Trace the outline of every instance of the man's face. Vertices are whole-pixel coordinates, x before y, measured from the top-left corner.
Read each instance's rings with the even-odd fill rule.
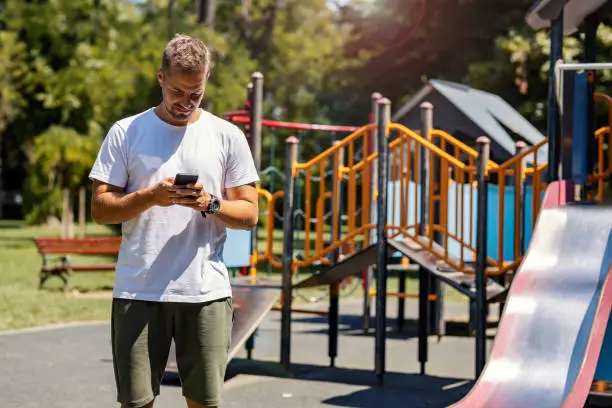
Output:
[[[191,116],[195,113],[201,102],[204,95],[206,77],[205,72],[186,72],[175,68],[171,68],[165,74],[161,68],[158,72],[158,79],[162,90],[164,107],[167,113],[175,120],[182,123],[187,122]]]

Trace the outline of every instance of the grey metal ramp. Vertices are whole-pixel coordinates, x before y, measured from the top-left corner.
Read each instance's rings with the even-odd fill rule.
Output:
[[[514,279],[488,363],[472,391],[452,408],[513,408],[517,407],[566,408],[582,407],[586,401],[599,358],[605,364],[611,364],[610,356],[599,356],[612,305],[612,280],[609,273],[612,262],[612,208],[570,206],[562,208],[544,210],[540,213],[535,231],[525,258]]]
[[[419,264],[436,277],[470,298],[475,300],[475,275],[461,272],[444,262],[436,255],[427,249],[410,239],[405,239],[401,240],[389,240],[388,244],[396,250],[401,252],[412,261]],[[506,290],[502,285],[489,278],[486,287],[486,295],[487,301],[492,301],[504,294]],[[420,236],[420,241],[424,241],[426,238]],[[434,243],[440,251],[441,247]]]
[[[371,245],[346,258],[337,264],[327,268],[320,273],[314,274],[308,278],[294,285],[293,288],[297,289],[329,285],[339,282],[350,276],[360,272],[367,267],[376,263],[376,245]]]
[[[271,282],[259,279],[255,280],[255,284],[249,284],[252,278],[242,277],[234,280],[232,287],[235,318],[232,330],[232,335],[228,359],[231,360],[245,343],[258,326],[280,296],[280,288]],[[174,342],[173,341],[166,369],[166,372],[178,373],[178,369],[177,365]]]

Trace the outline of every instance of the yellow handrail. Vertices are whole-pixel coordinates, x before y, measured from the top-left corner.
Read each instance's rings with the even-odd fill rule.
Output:
[[[398,123],[392,123],[387,127],[391,130],[396,130],[400,131],[400,137],[389,144],[389,149],[399,145],[407,137],[420,144],[431,152],[436,153],[439,157],[444,159],[456,166],[465,169],[467,166],[462,162],[441,149],[415,132]],[[403,139],[399,139],[404,135],[405,135]]]
[[[339,142],[308,161],[303,163],[296,163],[294,166],[294,170],[302,170],[311,167],[320,162],[330,157],[330,156],[349,144],[363,134],[376,128],[376,124],[370,124],[362,127],[343,139]]]
[[[284,198],[284,191],[278,191],[273,194],[257,185],[258,195],[266,200],[267,208],[266,243],[266,251],[262,254],[258,254],[256,258],[258,263],[267,260],[273,267],[282,268],[282,262],[278,262],[274,257],[273,249],[274,215],[275,203],[277,199]]]
[[[460,151],[465,153],[469,156],[475,159],[478,157],[478,152],[471,147],[460,141],[451,135],[442,130],[438,129],[433,129],[431,132],[432,141],[435,136],[439,138],[445,143],[450,143],[454,147]],[[489,160],[487,164],[487,168],[497,168],[498,164],[491,160]],[[444,145],[439,146],[444,150],[446,150]]]

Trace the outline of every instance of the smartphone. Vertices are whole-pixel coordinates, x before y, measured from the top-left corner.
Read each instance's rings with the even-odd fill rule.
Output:
[[[177,173],[174,180],[174,185],[179,186],[185,186],[188,184],[194,184],[196,183],[198,179],[198,175],[193,174]]]

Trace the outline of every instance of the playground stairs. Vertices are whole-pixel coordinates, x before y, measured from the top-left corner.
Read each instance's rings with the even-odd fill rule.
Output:
[[[388,240],[387,245],[390,258],[394,253],[399,252],[413,263],[466,296],[471,300],[475,300],[475,274],[463,273],[442,260],[435,253],[428,250],[429,238],[420,236],[417,243],[411,238]],[[376,262],[376,245],[371,245],[363,249],[335,264],[327,267],[320,272],[294,285],[294,289],[300,289],[321,286],[328,286],[344,280],[360,271],[365,270]],[[506,291],[503,285],[488,277],[486,285],[486,298],[489,303],[502,299]],[[437,243],[433,243],[437,250],[442,249]]]
[[[396,123],[388,123],[384,136],[387,140],[386,194],[387,198],[385,237],[388,241],[390,262],[402,259],[418,265],[472,300],[475,296],[475,278],[477,222],[486,213],[486,285],[488,302],[503,301],[506,289],[526,253],[547,186],[547,139],[531,147],[520,141],[516,145],[516,155],[504,163],[496,163],[488,158],[484,164],[476,150],[441,130],[425,126],[423,130],[415,131]],[[379,124],[372,123],[360,128],[309,160],[293,162],[291,176],[297,195],[293,206],[294,222],[292,272],[308,267],[312,276],[297,279],[296,288],[331,285],[375,266],[377,229],[379,164],[378,153]],[[612,153],[605,150],[610,138],[610,127],[605,125],[594,133],[598,148],[598,161],[584,189],[590,200],[602,200],[606,178],[612,174]],[[484,168],[486,175],[486,211],[479,211],[477,171]],[[270,231],[266,254],[258,256],[260,260],[268,258],[273,266],[280,267],[280,262],[272,255],[273,239]],[[274,208],[277,199],[287,199],[282,191],[268,197],[268,207]],[[269,226],[274,222],[269,213]]]
[[[444,282],[466,296],[471,300],[475,300],[476,295],[475,288],[475,274],[465,273],[456,269],[452,266],[440,259],[435,252],[427,250],[429,238],[420,236],[419,243],[414,242],[411,238],[407,238],[400,240],[389,240],[388,245],[392,248],[400,252],[412,261],[443,282]],[[487,302],[492,302],[501,299],[507,290],[501,284],[490,278],[488,278],[485,285]],[[432,243],[439,251],[441,248],[437,243]]]
[[[476,183],[478,152],[442,131],[434,130],[427,138],[398,124],[393,123],[388,126],[388,197],[386,234],[389,258],[401,257],[420,267],[465,295],[471,300],[475,299],[475,248],[477,209]],[[294,164],[295,184],[305,189],[304,203],[296,209],[304,214],[306,220],[302,242],[303,258],[295,261],[297,266],[305,266],[315,262],[328,264],[311,276],[295,285],[295,289],[331,285],[368,269],[376,263],[375,224],[378,208],[376,187],[378,155],[372,148],[376,130],[374,125],[367,125],[307,162]],[[491,302],[501,299],[506,291],[503,283],[489,277],[486,282],[487,300]],[[504,274],[509,268],[501,268],[496,259],[489,259],[486,273],[491,276]],[[485,165],[492,173],[500,166],[488,160]],[[331,181],[320,176],[329,168],[333,169]]]

